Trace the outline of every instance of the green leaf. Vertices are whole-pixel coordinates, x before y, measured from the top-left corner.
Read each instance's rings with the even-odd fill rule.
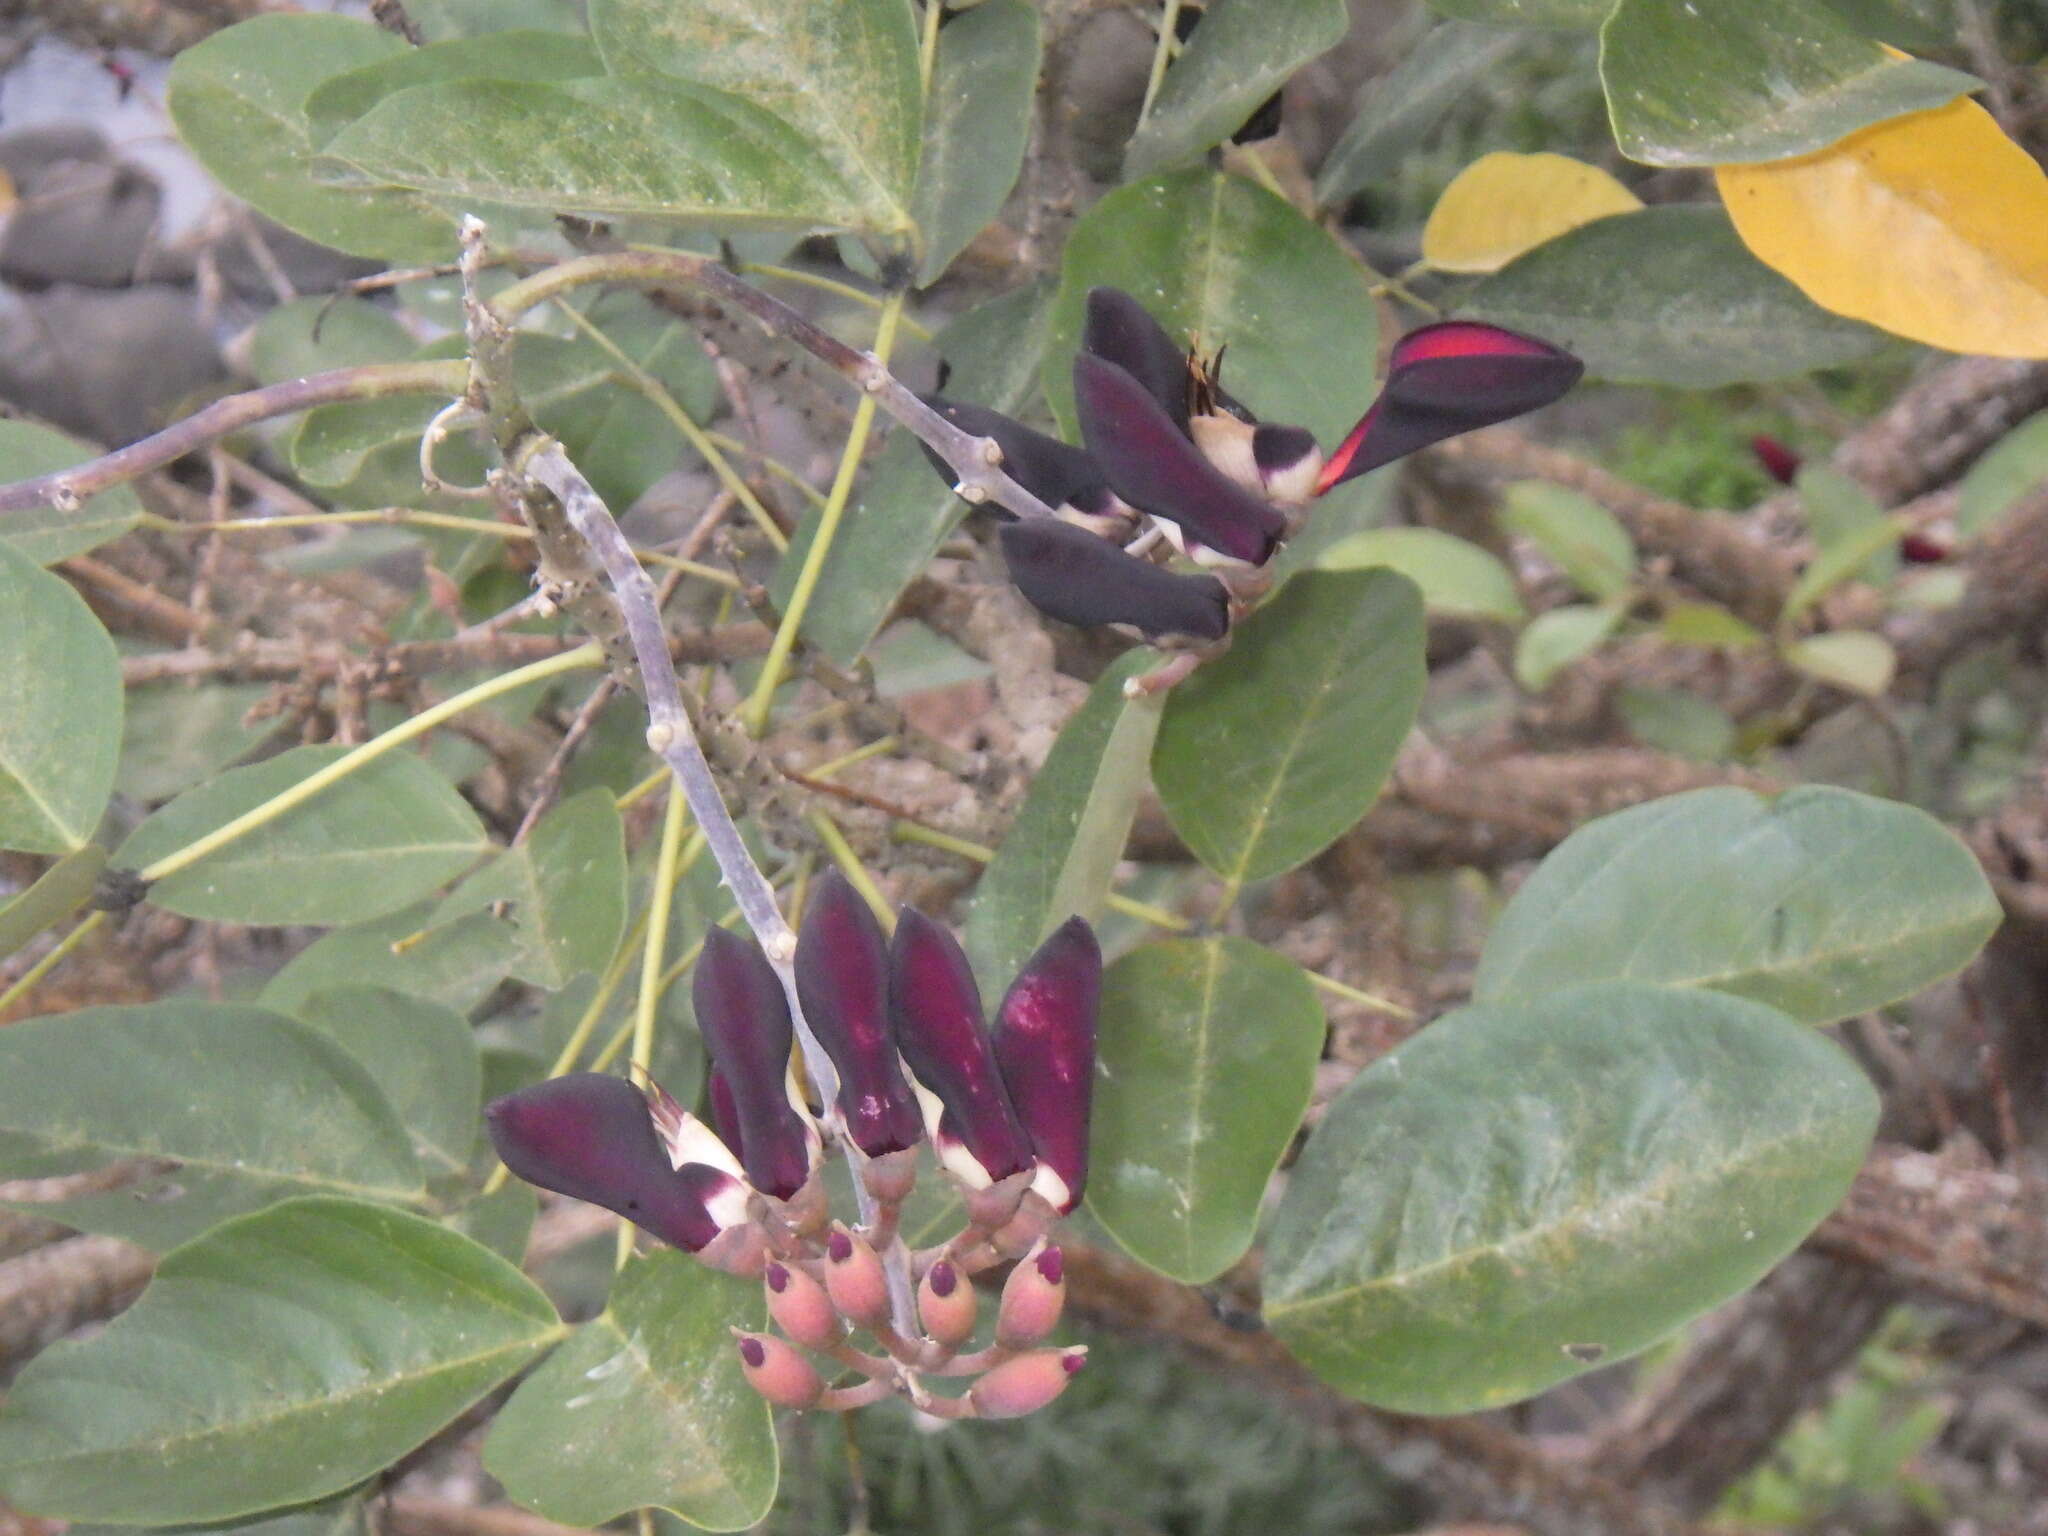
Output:
[[[869,645],[904,588],[925,568],[965,509],[909,433],[894,432],[865,477],[828,556],[803,626],[804,636],[842,664],[850,664]],[[1048,286],[1035,283],[965,312],[942,330],[933,344],[953,366],[947,396],[1011,414],[1020,411],[1036,384],[1046,339],[1052,293]],[[818,515],[814,508],[805,518],[777,570],[772,592],[784,604],[816,534]]]
[[[381,987],[353,986],[317,992],[298,1007],[297,1017],[342,1047],[365,1067],[409,1132],[416,1152],[435,1175],[463,1172],[469,1164],[480,1126],[481,1067],[474,1036],[466,1020],[449,1006]]]
[[[1518,684],[1532,692],[1541,692],[1561,670],[1593,651],[1613,633],[1623,618],[1622,610],[1610,604],[1569,604],[1540,613],[1518,636],[1512,666]]]
[[[1906,51],[1940,51],[1956,45],[1953,10],[1944,0],[1821,0],[1830,9],[1855,30]]]
[[[489,1195],[478,1197],[445,1219],[449,1225],[515,1265],[522,1262],[538,1212],[538,1196],[534,1187],[514,1179]]]
[[[1343,40],[1350,20],[1345,0],[1217,0],[1206,7],[1190,40],[1166,74],[1154,103],[1126,148],[1123,170],[1127,179],[1183,166],[1235,133],[1298,69]]]
[[[512,974],[546,989],[556,990],[581,971],[602,972],[610,963],[624,929],[626,912],[626,859],[621,821],[610,791],[596,787],[565,801],[537,824],[526,843],[506,849],[452,893],[434,915],[436,925],[502,902],[511,906],[502,914],[519,935],[521,953]]]
[[[1956,523],[1959,533],[1972,538],[1987,531],[2021,499],[2048,480],[2048,410],[2028,418],[2009,433],[1972,465],[1961,481]]]
[[[682,1253],[663,1249],[628,1265],[614,1286],[606,1311],[583,1327],[519,1389],[498,1415],[484,1450],[485,1465],[511,1498],[551,1520],[592,1527],[637,1508],[664,1508],[703,1529],[745,1530],[768,1513],[778,1481],[778,1455],[769,1407],[745,1382],[729,1329],[764,1327],[761,1286],[705,1268]]]
[[[1709,6],[1682,0],[1620,0],[1601,31],[1600,71],[1618,146],[1631,159],[1656,165],[1709,165],[1786,159],[1817,150],[1875,122],[1943,104],[1982,85],[1973,76],[1922,60],[1894,57],[1817,0],[1717,0]]]
[[[1899,564],[1896,545],[1900,528],[1891,523],[1877,501],[1854,480],[1825,462],[1810,462],[1801,467],[1795,480],[1805,521],[1819,551],[1828,556],[1850,543],[1869,543],[1873,553],[1854,569],[1859,579],[1875,583],[1889,581],[1897,572]]]
[[[886,234],[907,234],[912,226],[909,210],[922,144],[922,110],[915,29],[909,7],[900,0],[784,0],[765,6],[755,0],[591,0],[590,28],[608,69],[618,75],[652,72],[732,94],[790,123],[808,146],[834,167],[866,217],[833,221]]]
[[[1754,1002],[1707,993],[1609,983],[1463,1010],[1439,1020],[1364,1070],[1334,1103],[1295,1165],[1267,1246],[1265,1317],[1278,1336],[1315,1374],[1350,1396],[1400,1412],[1449,1413],[1497,1407],[1638,1351],[1752,1284],[1801,1240],[1840,1199],[1858,1169],[1877,1121],[1878,1100],[1859,1068],[1831,1041]]]
[[[1338,442],[1373,400],[1377,338],[1375,310],[1364,275],[1329,235],[1282,200],[1243,179],[1204,169],[1191,169],[1127,186],[1104,197],[1074,227],[1067,245],[1044,368],[1044,392],[1066,436],[1076,438],[1071,375],[1089,288],[1103,283],[1131,292],[1177,340],[1196,338],[1205,354],[1227,347],[1224,384],[1263,419],[1307,426],[1325,444]]]
[[[1587,595],[1602,600],[1620,597],[1633,585],[1637,555],[1632,540],[1615,515],[1585,495],[1545,481],[1529,480],[1509,485],[1498,517],[1503,526],[1528,538]]]
[[[1737,724],[1724,710],[1696,695],[1676,689],[1624,686],[1616,697],[1617,711],[1629,732],[1643,744],[1702,762],[1722,762],[1733,754],[1737,740]]]
[[[2000,922],[2000,908],[1974,857],[1953,833],[1918,809],[1833,787],[1808,785],[1771,800],[1728,786],[1687,792],[1601,818],[1579,829],[1545,859],[1500,917],[1481,957],[1472,995],[1480,1002],[1533,995],[1587,980],[1622,979],[1714,988],[1765,1002],[1809,1023],[1824,1024],[1902,999],[1962,967]]]
[[[1148,778],[1147,767],[1162,715],[1159,695],[1126,698],[1123,684],[1156,662],[1153,653],[1141,647],[1120,658],[1097,679],[1085,703],[1064,726],[995,857],[981,877],[965,928],[964,944],[984,988],[1002,989],[1051,930],[1074,915],[1098,919]]]
[[[353,69],[328,79],[307,96],[304,108],[315,142],[323,144],[350,123],[366,115],[385,98],[412,87],[465,79],[491,79],[518,82],[549,82],[590,77],[605,71],[589,38],[557,31],[510,29],[408,49],[382,61]]]
[[[22,1372],[0,1413],[0,1476],[21,1508],[52,1517],[159,1525],[230,1518],[335,1493],[383,1469],[533,1359],[563,1331],[544,1295],[509,1264],[461,1235],[417,1216],[337,1198],[295,1201],[233,1221],[166,1256],[141,1301],[89,1341],[58,1343]]]
[[[1291,869],[1321,851],[1364,815],[1377,796],[1419,707],[1423,685],[1425,628],[1420,594],[1412,582],[1389,570],[1303,572],[1238,630],[1231,649],[1170,693],[1152,765],[1162,803],[1174,827],[1203,862],[1235,885]]]
[[[988,0],[973,11],[954,17],[941,29],[924,126],[924,144],[912,201],[914,218],[925,244],[917,275],[921,285],[933,282],[1000,211],[1016,181],[1029,133],[1031,110],[1040,65],[1041,41],[1038,13],[1028,0]]]
[[[1664,205],[1596,221],[1524,255],[1468,292],[1456,308],[1461,316],[1530,331],[1576,352],[1594,377],[1622,383],[1659,383],[1694,389],[1787,377],[1863,359],[1883,341],[1881,334],[1858,322],[1827,313],[1747,252],[1724,212],[1715,207]],[[1630,274],[1626,285],[1611,281],[1617,271]]]
[[[1779,620],[1784,625],[1791,625],[1826,594],[1848,579],[1883,580],[1896,571],[1898,539],[1908,526],[1904,520],[1884,515],[1872,502],[1869,509],[1877,514],[1873,521],[1839,531],[1832,540],[1823,540],[1816,556],[1803,571],[1785,601]],[[1815,502],[1809,495],[1807,504],[1810,518]],[[1808,480],[1802,473],[1802,487]]]
[[[118,658],[112,640],[78,593],[9,540],[0,539],[0,710],[0,847],[32,853],[66,854],[85,845],[97,827],[112,791],[120,741],[123,705]]]
[[[311,174],[318,150],[303,106],[310,94],[328,78],[409,52],[404,40],[367,22],[333,15],[262,15],[228,28],[178,54],[167,82],[166,105],[182,140],[226,189],[298,234],[351,254],[395,262],[449,260],[456,254],[453,221],[409,192],[387,184],[343,188],[323,184]]]
[[[1524,33],[1448,20],[1432,27],[1387,74],[1362,89],[1358,111],[1316,173],[1315,195],[1319,204],[1330,205],[1397,174],[1402,156],[1415,147],[1447,114],[1502,66],[1527,38]]]
[[[75,512],[44,506],[8,513],[0,525],[0,539],[39,564],[47,565],[90,550],[131,530],[140,520],[143,511],[131,486],[119,485],[86,499]],[[28,479],[73,468],[101,455],[97,447],[33,422],[0,419],[0,483]]]
[[[1349,535],[1325,551],[1315,562],[1319,569],[1340,571],[1385,567],[1409,578],[1420,589],[1427,612],[1450,617],[1495,619],[1512,624],[1526,616],[1511,573],[1496,557],[1476,544],[1430,527],[1375,528]]]
[[[1447,16],[1504,27],[1535,27],[1565,29],[1588,29],[1599,26],[1614,7],[1616,0],[1429,0],[1431,8]]]
[[[365,173],[439,198],[599,216],[638,215],[719,228],[873,227],[884,215],[860,200],[801,133],[753,101],[695,84],[640,75],[549,83],[460,80],[399,91],[331,139],[324,153]]]
[[[1665,638],[1677,644],[1734,650],[1747,649],[1764,643],[1762,633],[1724,608],[1713,603],[1673,603],[1666,611],[1658,628]]]
[[[325,370],[397,361],[410,357],[417,349],[416,341],[391,311],[364,299],[332,296],[294,299],[269,310],[253,329],[249,341],[248,370],[259,383],[267,385]]]
[[[315,942],[292,959],[265,986],[258,999],[265,1006],[296,1015],[313,995],[328,989],[357,985],[381,986],[467,1012],[503,981],[519,954],[519,937],[508,923],[484,911],[429,931],[432,904],[423,902],[369,923],[340,929]]]
[[[39,934],[78,910],[94,893],[99,875],[107,863],[107,850],[96,844],[89,844],[57,860],[27,888],[0,906],[0,959],[12,955]]]
[[[1897,654],[1885,637],[1868,631],[1850,629],[1824,633],[1791,642],[1782,648],[1783,659],[1795,668],[1823,682],[1866,697],[1881,698],[1887,691],[1896,672]]]
[[[1146,945],[1116,961],[1104,976],[1091,1140],[1088,1209],[1132,1256],[1175,1279],[1197,1285],[1223,1272],[1250,1249],[1266,1184],[1307,1109],[1325,1033],[1324,1013],[1306,976],[1293,962],[1245,939],[1216,937]]]
[[[406,0],[406,10],[429,43],[482,35],[508,29],[582,33],[583,25],[582,6],[575,0]]]
[[[415,755],[389,752],[314,795],[311,799],[150,887],[151,902],[187,916],[268,925],[359,922],[391,912],[443,885],[492,848],[482,824],[454,787]],[[345,746],[299,747],[249,767],[230,770],[179,797],[147,819],[120,847],[115,858],[125,868],[143,869],[275,798],[347,754]]]
[[[126,1158],[163,1159],[166,1167],[122,1188],[35,1207],[47,1215],[87,1230],[113,1233],[161,1251],[232,1215],[300,1194],[341,1194],[401,1203],[422,1198],[421,1174],[404,1127],[373,1079],[354,1057],[296,1020],[256,1007],[171,1000],[142,1006],[97,1008],[21,1022],[0,1034],[0,1177],[23,1178],[86,1170]]]
[[[271,686],[263,683],[191,685],[180,681],[130,688],[126,695],[124,731],[115,784],[118,791],[149,804],[165,800],[243,757],[280,727],[277,718],[244,723],[249,710],[273,694]]]

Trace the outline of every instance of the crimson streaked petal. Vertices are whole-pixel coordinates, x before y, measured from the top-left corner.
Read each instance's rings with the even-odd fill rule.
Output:
[[[1102,969],[1101,951],[1089,923],[1076,916],[1057,928],[1025,963],[1000,1004],[993,1034],[993,1049],[1013,1105],[1040,1161],[1050,1166],[1065,1186],[1061,1210],[1070,1210],[1080,1200],[1085,1186]]]
[[[1232,558],[1259,565],[1269,558],[1286,527],[1280,513],[1215,468],[1137,379],[1118,365],[1085,353],[1076,357],[1074,368],[1076,407],[1085,443],[1112,488],[1122,499],[1150,514],[1175,521],[1188,536]]]
[[[914,1146],[922,1139],[922,1123],[912,1091],[902,1075],[889,1012],[887,942],[874,912],[836,869],[815,884],[803,920],[794,967],[803,1012],[842,1078],[838,1104],[851,1139],[867,1156],[876,1157]]]
[[[1185,435],[1190,413],[1188,356],[1164,329],[1131,295],[1113,287],[1097,286],[1088,292],[1080,350],[1125,369],[1145,390]]]
[[[780,1199],[790,1198],[806,1181],[810,1172],[809,1130],[788,1098],[787,1077],[793,1030],[781,984],[757,942],[714,925],[708,930],[693,978],[693,1000],[697,1021],[712,1064],[730,1090],[740,1134],[742,1164],[755,1187]]]
[[[1150,636],[1181,634],[1205,640],[1220,639],[1228,627],[1228,597],[1221,583],[1208,575],[1179,575],[1133,556],[1088,531],[1065,523],[1038,520],[1005,524],[998,534],[1012,581],[1032,604],[1052,617],[1077,625],[1131,624]]]
[[[915,1077],[944,1105],[941,1133],[954,1135],[993,1180],[1001,1180],[1031,1166],[1030,1145],[1016,1119],[983,1029],[979,991],[964,953],[948,929],[909,907],[901,910],[890,953],[890,994],[898,1047]]]
[[[1479,322],[1451,320],[1426,325],[1402,338],[1393,349],[1387,379],[1379,398],[1325,464],[1317,483],[1318,492],[1452,436],[1510,419],[1555,401],[1579,381],[1584,366],[1574,355],[1538,338]]]
[[[1800,455],[1775,437],[1759,433],[1750,440],[1751,451],[1762,467],[1780,484],[1791,486],[1796,479],[1802,463]]]
[[[1003,451],[1003,471],[1054,509],[1065,503],[1090,512],[1106,509],[1110,494],[1104,475],[1085,450],[1035,430],[1003,414],[984,407],[927,395],[923,401],[963,431],[994,439]],[[921,445],[928,461],[950,485],[956,480],[955,470],[928,445]]]

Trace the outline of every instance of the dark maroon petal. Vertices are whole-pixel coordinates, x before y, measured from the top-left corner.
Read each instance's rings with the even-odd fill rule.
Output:
[[[922,397],[925,403],[965,432],[994,439],[1003,450],[1003,471],[1052,508],[1070,504],[1084,511],[1098,511],[1107,505],[1109,492],[1105,477],[1086,451],[1028,427],[996,411],[931,395]],[[956,480],[955,470],[928,445],[921,445],[929,462],[950,485]]]
[[[1064,1211],[1078,1203],[1085,1185],[1102,965],[1100,948],[1087,921],[1075,916],[1057,929],[1024,964],[999,1007],[992,1044],[1010,1098],[1040,1160],[1052,1168],[1065,1186]]]
[[[949,930],[911,908],[902,909],[890,951],[890,993],[899,1050],[917,1079],[945,1106],[940,1135],[955,1136],[994,1181],[1027,1169],[1033,1160],[1029,1145],[1017,1121],[983,1029],[980,996],[966,956]]]
[[[1584,372],[1580,360],[1550,343],[1500,327],[1455,319],[1422,327],[1396,342],[1381,396],[1325,464],[1317,485],[1318,492],[1444,439],[1530,412],[1563,396]]]
[[[788,1099],[786,1084],[793,1031],[781,984],[758,944],[715,925],[708,930],[693,978],[693,1000],[697,1021],[713,1067],[729,1086],[740,1130],[739,1155],[751,1183],[764,1192],[785,1200],[796,1192],[810,1175],[808,1130]]]
[[[1175,633],[1207,640],[1220,639],[1228,628],[1227,595],[1221,583],[1208,575],[1179,575],[1135,557],[1084,529],[1066,523],[1040,519],[1004,524],[999,535],[1012,581],[1032,604],[1052,617],[1080,626],[1129,623],[1151,636]]]
[[[1906,562],[1918,564],[1940,563],[1948,559],[1952,551],[1949,546],[1937,539],[1921,532],[1910,532],[1901,536],[1899,543],[1899,553]]]
[[[1252,449],[1255,462],[1262,476],[1268,480],[1293,468],[1318,450],[1314,435],[1305,428],[1272,424],[1263,424],[1255,428],[1252,435]]]
[[[1796,478],[1802,462],[1798,454],[1775,437],[1761,434],[1752,437],[1750,443],[1751,451],[1763,468],[1780,484],[1791,485]]]
[[[1180,425],[1171,420],[1138,380],[1118,365],[1085,353],[1075,358],[1074,379],[1077,412],[1087,447],[1117,495],[1141,510],[1176,522],[1188,536],[1228,556],[1259,565],[1269,558],[1286,527],[1282,514],[1211,466]]]
[[[730,1084],[721,1073],[714,1069],[707,1073],[707,1096],[713,1130],[732,1152],[744,1162],[744,1138],[737,1107]]]
[[[695,1183],[672,1170],[641,1090],[622,1078],[588,1072],[552,1079],[492,1101],[485,1110],[488,1133],[505,1167],[526,1182],[611,1210],[674,1245],[694,1252],[719,1234],[720,1226],[707,1211]]]
[[[815,884],[804,916],[794,966],[803,1013],[841,1074],[838,1104],[852,1141],[868,1156],[875,1157],[909,1148],[922,1140],[923,1128],[914,1095],[901,1072],[888,1005],[887,942],[874,912],[836,869]]]
[[[1116,288],[1097,286],[1087,296],[1081,351],[1123,368],[1135,378],[1181,432],[1185,435],[1190,412],[1188,354],[1132,296]]]

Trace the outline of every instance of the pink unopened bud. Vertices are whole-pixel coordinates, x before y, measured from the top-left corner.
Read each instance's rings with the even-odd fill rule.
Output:
[[[1009,1348],[1023,1348],[1043,1342],[1058,1324],[1064,1305],[1063,1254],[1058,1246],[1042,1247],[1017,1264],[1005,1284],[997,1315],[996,1344]]]
[[[967,1341],[973,1333],[977,1311],[977,1297],[973,1286],[949,1260],[939,1259],[929,1267],[920,1283],[917,1296],[920,1320],[927,1336],[947,1348],[955,1348]]]
[[[1071,1378],[1085,1365],[1086,1349],[1078,1347],[1064,1350],[1040,1350],[1019,1356],[985,1373],[967,1395],[980,1417],[994,1419],[1021,1417],[1039,1410],[1061,1395]]]
[[[842,1315],[856,1324],[871,1326],[886,1319],[890,1310],[886,1278],[880,1259],[865,1240],[837,1226],[827,1240],[826,1287],[832,1301]]]
[[[747,1382],[760,1395],[775,1406],[803,1410],[815,1404],[824,1391],[824,1383],[818,1372],[802,1354],[784,1340],[768,1334],[738,1333],[737,1344]]]
[[[800,1268],[773,1261],[764,1270],[767,1307],[772,1319],[792,1341],[812,1349],[824,1349],[840,1340],[844,1330],[827,1290]]]

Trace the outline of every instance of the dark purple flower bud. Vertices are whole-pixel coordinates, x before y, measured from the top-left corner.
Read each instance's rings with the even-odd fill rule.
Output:
[[[1187,433],[1190,414],[1190,373],[1187,353],[1131,295],[1112,287],[1097,286],[1087,294],[1081,351],[1123,368],[1149,393],[1183,435]]]
[[[1102,967],[1101,951],[1089,923],[1075,916],[1055,930],[1022,967],[999,1007],[991,1044],[1011,1099],[1041,1166],[1032,1186],[1063,1214],[1078,1204],[1085,1186]]]
[[[1403,337],[1393,348],[1387,379],[1377,401],[1323,466],[1315,488],[1319,494],[1346,480],[1448,438],[1527,413],[1558,399],[1579,381],[1584,365],[1573,355],[1545,341],[1493,325],[1454,320],[1425,325]]]
[[[995,440],[1003,452],[1002,470],[1053,509],[1068,506],[1091,516],[1113,515],[1117,506],[1101,471],[1086,451],[1028,427],[1003,414],[983,407],[925,395],[924,402],[965,432]],[[928,445],[921,445],[929,462],[951,484],[956,471]]]
[[[901,1071],[889,1010],[887,942],[875,914],[836,869],[814,885],[803,922],[794,964],[799,997],[807,1020],[838,1070],[841,1080],[838,1105],[851,1140],[870,1158],[916,1146],[924,1131],[915,1097]]]
[[[1043,519],[1005,524],[998,533],[1012,582],[1032,604],[1052,617],[1077,625],[1131,624],[1150,636],[1182,634],[1205,640],[1220,639],[1228,627],[1228,597],[1223,585],[1210,575],[1179,575],[1139,558],[1079,527]]]
[[[706,1090],[713,1129],[726,1146],[744,1162],[744,1141],[737,1108],[730,1085],[722,1074],[714,1068],[708,1072]]]
[[[1003,1180],[1032,1166],[1030,1145],[1017,1121],[983,1030],[979,992],[966,956],[948,929],[908,907],[901,910],[891,949],[891,1001],[899,1050],[920,1083],[944,1108],[933,1138],[942,1164],[974,1185]]]
[[[658,1238],[695,1253],[744,1217],[745,1187],[727,1173],[698,1163],[674,1169],[640,1090],[622,1078],[588,1072],[552,1079],[495,1100],[485,1109],[488,1132],[500,1158],[512,1172],[529,1183],[614,1211]]]
[[[1286,530],[1285,520],[1277,510],[1217,469],[1137,378],[1114,363],[1083,352],[1076,357],[1073,372],[1077,412],[1086,446],[1117,495],[1142,511],[1174,521],[1188,538],[1234,560],[1263,565]]]
[[[788,1095],[788,1069],[794,1031],[780,982],[757,942],[713,925],[708,931],[693,977],[694,1011],[713,1066],[730,1088],[740,1132],[742,1163],[753,1186],[781,1200],[792,1197],[811,1173],[812,1131]]]
[[[1760,465],[1780,484],[1789,486],[1794,483],[1802,464],[1801,456],[1778,439],[1769,435],[1759,434],[1750,439],[1750,449]]]

